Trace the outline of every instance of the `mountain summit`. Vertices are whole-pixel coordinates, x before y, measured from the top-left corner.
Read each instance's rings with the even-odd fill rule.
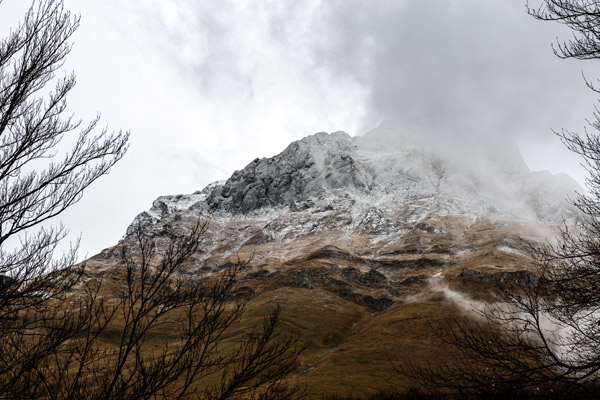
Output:
[[[318,133],[293,142],[282,153],[270,158],[256,159],[223,182],[214,183],[191,195],[166,196],[156,199],[151,210],[138,216],[128,231],[139,225],[155,223],[174,211],[193,210],[200,215],[252,215],[287,209],[291,212],[308,211],[320,211],[346,208],[353,225],[360,224],[355,218],[360,209],[375,208],[392,212],[393,218],[402,219],[407,216],[401,209],[419,209],[417,219],[429,216],[462,215],[479,218],[484,217],[559,224],[565,219],[570,220],[576,216],[575,210],[565,200],[579,188],[575,181],[566,174],[552,175],[547,172],[531,172],[526,165],[512,137],[489,139],[482,145],[470,141],[426,140],[411,132],[404,132],[395,122],[385,122],[362,137],[351,137],[344,132]]]

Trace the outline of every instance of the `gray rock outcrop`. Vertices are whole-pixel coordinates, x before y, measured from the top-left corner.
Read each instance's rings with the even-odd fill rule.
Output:
[[[292,143],[281,153],[271,158],[256,159],[243,169],[235,172],[224,185],[217,188],[206,198],[211,210],[221,210],[236,214],[249,212],[260,208],[295,204],[324,192],[337,189],[352,190],[367,193],[372,189],[372,178],[354,158],[355,148],[351,137],[342,131],[328,134],[322,132]]]

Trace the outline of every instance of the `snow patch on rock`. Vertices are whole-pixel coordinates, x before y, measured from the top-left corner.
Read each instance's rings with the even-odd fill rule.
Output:
[[[158,222],[167,216],[177,211],[187,210],[199,203],[206,201],[207,194],[224,183],[224,181],[218,181],[210,184],[205,188],[192,194],[167,195],[158,197],[152,204],[150,209],[137,215],[127,229],[126,236],[132,234],[136,229],[148,227]]]

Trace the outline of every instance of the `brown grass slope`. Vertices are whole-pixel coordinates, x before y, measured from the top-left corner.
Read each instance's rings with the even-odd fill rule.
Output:
[[[238,282],[238,292],[248,300],[246,311],[237,325],[228,333],[226,343],[239,342],[275,306],[281,307],[280,329],[299,337],[304,347],[297,370],[289,376],[289,381],[306,387],[308,398],[319,399],[328,394],[363,395],[406,388],[415,385],[394,371],[391,362],[441,363],[452,360],[453,351],[436,338],[431,329],[432,324],[452,314],[467,318],[464,310],[444,294],[443,288],[456,290],[472,298],[486,299],[494,286],[508,280],[518,278],[533,265],[520,239],[543,240],[552,234],[554,227],[481,220],[467,221],[463,218],[442,217],[423,222],[407,233],[378,238],[367,235],[340,236],[338,232],[322,232],[281,242],[256,232],[234,252],[225,243],[213,247],[208,256],[198,256],[190,263],[187,273],[205,275],[219,268],[217,263],[240,259],[250,260],[248,269]],[[89,261],[89,271],[109,271],[119,268],[115,250],[109,250]],[[167,331],[157,332],[156,347],[169,335]],[[231,226],[231,233],[248,228],[240,226]]]

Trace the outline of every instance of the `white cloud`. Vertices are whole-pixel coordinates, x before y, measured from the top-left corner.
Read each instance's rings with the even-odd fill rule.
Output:
[[[135,215],[148,207],[157,195],[191,192],[214,180],[226,178],[255,158],[274,155],[293,140],[318,131],[344,130],[352,134],[363,133],[385,118],[396,118],[427,127],[430,131],[449,132],[477,125],[483,138],[487,131],[511,132],[528,151],[524,158],[535,168],[576,171],[576,161],[564,157],[565,149],[554,144],[549,128],[579,128],[591,111],[594,95],[587,90],[579,75],[583,64],[555,59],[548,44],[562,31],[558,25],[541,24],[526,15],[523,1],[490,2],[326,0],[285,1],[135,0],[78,1],[66,0],[67,7],[82,14],[82,25],[74,37],[75,45],[66,67],[77,71],[78,85],[70,98],[71,110],[87,120],[100,110],[103,124],[132,131],[131,150],[112,172],[87,191],[82,202],[63,216],[74,235],[83,232],[82,247],[90,255],[116,242]],[[20,0],[5,0],[0,7],[0,26],[5,27],[17,21],[24,7]]]

